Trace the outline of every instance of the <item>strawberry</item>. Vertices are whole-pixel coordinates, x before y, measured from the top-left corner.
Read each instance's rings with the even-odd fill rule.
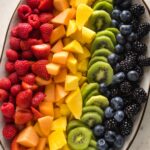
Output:
[[[14,37],[10,37],[10,47],[15,50],[20,50],[20,41],[22,41],[18,38]]]
[[[37,29],[38,27],[39,29],[40,23],[38,15],[34,14],[30,14],[32,15],[28,16],[28,22],[32,27]]]
[[[35,75],[33,73],[29,73],[31,74],[28,74],[23,77],[23,81],[31,85],[33,85],[35,82]]]
[[[39,19],[41,23],[46,23],[50,22],[50,20],[54,17],[53,14],[47,13],[42,13],[39,15]]]
[[[31,107],[31,110],[33,114],[34,118],[34,120],[36,120],[44,116],[38,111],[38,110],[33,107]]]
[[[22,54],[22,59],[25,60],[32,60],[34,57],[33,52],[30,50],[26,51],[23,51]]]
[[[15,105],[16,105],[16,101],[15,97],[14,97],[11,95],[9,95],[9,102]]]
[[[33,96],[32,101],[32,106],[37,107],[44,99],[46,95],[42,92],[38,92]]]
[[[7,61],[5,64],[5,70],[9,73],[15,72],[15,67],[13,62]]]
[[[41,0],[38,8],[39,8],[40,11],[48,11],[52,9],[53,7],[53,0]]]
[[[0,88],[5,90],[9,90],[11,86],[11,81],[8,79],[10,78],[4,77],[0,79]]]
[[[16,102],[17,106],[21,107],[22,108],[29,108],[31,106],[32,98],[32,91],[29,89],[22,91],[18,94],[16,98]]]
[[[19,57],[17,52],[11,49],[9,49],[6,51],[6,55],[8,59],[8,60],[13,61],[14,61],[18,60],[18,56]]]
[[[46,66],[48,64],[48,60],[40,60],[32,64],[32,72],[40,77],[46,79],[44,80],[49,80],[50,76],[47,71]]]
[[[19,80],[18,76],[16,72],[12,73],[8,76],[8,77],[11,83],[11,85],[17,84],[19,81]]]
[[[25,90],[29,89],[35,91],[33,90],[37,90],[38,86],[35,84],[31,85],[25,82],[22,82],[22,88]]]
[[[43,41],[45,42],[49,42],[50,36],[53,29],[53,24],[45,23],[46,24],[42,24],[40,27],[40,31],[42,36]]]
[[[38,45],[35,45],[31,47],[33,53],[37,59],[44,59],[48,57],[49,53],[51,48],[49,44],[42,44]]]
[[[6,90],[0,89],[0,102],[3,102],[7,100],[9,95],[8,96],[8,92]]]
[[[32,8],[38,8],[38,6],[40,2],[40,0],[26,0],[27,4],[28,5]]]
[[[10,90],[12,95],[15,96],[21,91],[21,85],[19,84],[15,84],[17,85],[13,85]]]

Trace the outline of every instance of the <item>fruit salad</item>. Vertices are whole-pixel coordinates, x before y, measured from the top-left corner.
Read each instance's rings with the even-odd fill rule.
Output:
[[[2,131],[3,137],[10,142],[9,150],[116,150],[120,149],[124,146],[125,138],[132,132],[133,124],[133,120],[140,110],[143,103],[147,101],[148,96],[144,89],[140,87],[140,81],[144,72],[143,68],[150,66],[150,59],[145,56],[147,49],[147,45],[141,40],[150,32],[150,23],[146,22],[141,22],[141,16],[144,15],[145,9],[141,4],[133,4],[131,0],[26,0],[18,6],[17,11],[19,21],[11,30],[9,42],[11,47],[6,50],[7,59],[5,65],[7,76],[0,79],[0,109],[3,116],[4,124]]]

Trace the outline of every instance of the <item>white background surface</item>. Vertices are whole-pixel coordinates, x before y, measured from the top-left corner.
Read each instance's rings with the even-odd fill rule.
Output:
[[[150,150],[150,105],[148,105],[147,108],[145,116],[137,136],[136,137],[132,146],[130,149],[131,150]],[[0,51],[1,51],[3,44],[7,28],[8,25],[13,12],[17,5],[19,1],[20,0],[0,0]],[[150,0],[146,0],[149,5],[150,7]],[[150,20],[149,21],[150,23]],[[150,51],[150,48],[149,49]]]

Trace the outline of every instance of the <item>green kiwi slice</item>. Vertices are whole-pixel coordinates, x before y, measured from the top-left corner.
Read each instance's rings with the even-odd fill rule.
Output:
[[[105,48],[111,50],[113,53],[114,51],[114,45],[112,41],[109,37],[105,36],[98,36],[100,37],[96,37],[93,42],[91,48],[91,52],[92,54],[96,51],[95,50],[102,48]]]
[[[81,121],[87,125],[91,128],[95,125],[103,123],[102,122],[102,117],[96,112],[88,112],[84,114],[83,114],[81,118]]]
[[[96,148],[97,148],[97,142],[96,141],[91,139],[89,146]]]
[[[109,101],[108,101],[107,97],[100,95],[96,95],[98,96],[93,96],[86,102],[86,106],[94,105],[100,107],[104,109],[109,105]]]
[[[87,76],[89,84],[90,83],[96,82],[100,83],[104,82],[108,85],[112,82],[113,74],[113,70],[111,66],[107,63],[99,61],[95,63],[88,69]]]
[[[84,127],[85,125],[79,120],[72,120],[68,123],[67,128],[67,132],[69,132],[73,129],[79,127]]]
[[[91,83],[87,85],[81,90],[82,99],[84,99],[82,100],[86,99],[86,98],[89,94],[90,92],[95,90],[98,91],[99,87],[98,83]]]
[[[116,28],[115,28],[111,27],[113,28],[108,28],[105,30],[113,32],[115,35],[115,36],[119,33],[120,33],[118,29]]]
[[[97,3],[96,3],[93,8],[94,12],[96,10],[104,10],[109,13],[111,13],[113,9],[113,5],[106,1],[102,1]]]
[[[97,112],[103,119],[104,113],[104,112],[101,108],[97,106],[91,105],[92,106],[87,106],[83,107],[82,112],[84,114],[88,112]]]
[[[95,63],[99,61],[105,62],[108,63],[107,58],[103,56],[96,56],[92,58],[89,63],[89,67]]]
[[[89,28],[97,32],[110,26],[111,24],[111,19],[110,14],[103,10],[96,10],[95,12],[94,10],[88,21],[88,24]]]
[[[93,53],[92,57],[101,56],[103,56],[107,58],[108,56],[112,54],[113,53],[109,50],[104,48],[102,48],[97,50]]]
[[[116,38],[114,33],[110,31],[106,30],[102,31],[101,31],[97,33],[96,37],[103,36],[107,36],[111,39],[114,44],[116,44]]]
[[[113,0],[96,0],[93,7],[98,3],[101,2],[105,1],[110,3],[111,5],[113,2]]]
[[[67,140],[68,138],[68,145],[69,145],[71,149],[76,150],[83,150],[88,148],[92,135],[92,133],[88,128],[84,127],[78,127],[74,129],[69,132],[68,136]]]

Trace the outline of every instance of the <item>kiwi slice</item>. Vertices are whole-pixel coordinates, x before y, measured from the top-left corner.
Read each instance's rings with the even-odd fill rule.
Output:
[[[93,42],[91,48],[91,52],[92,54],[96,51],[95,50],[102,48],[105,48],[111,50],[113,53],[114,51],[114,45],[112,41],[109,37],[105,36],[99,36],[101,37],[96,37]]]
[[[104,48],[102,48],[97,50],[93,53],[92,57],[101,56],[103,56],[107,58],[108,56],[112,54],[113,53],[109,50]]]
[[[69,132],[73,129],[79,127],[84,127],[85,125],[79,120],[71,120],[67,126],[67,132]]]
[[[108,2],[104,1],[103,1],[96,3],[93,8],[94,12],[96,10],[104,10],[109,13],[111,13],[113,9],[113,5]]]
[[[96,0],[93,7],[98,3],[101,2],[105,1],[110,3],[111,5],[113,2],[113,0]]]
[[[107,58],[102,56],[95,56],[97,57],[93,57],[90,61],[89,63],[89,67],[95,63],[99,61],[105,62],[108,63]]]
[[[114,33],[110,31],[106,30],[102,31],[101,31],[96,34],[96,37],[102,36],[106,36],[110,38],[115,46],[116,44],[116,38]]]
[[[83,150],[88,148],[92,135],[92,133],[88,128],[84,127],[78,127],[74,129],[69,132],[68,137],[68,145],[69,145],[71,149],[76,150]]]
[[[113,28],[108,28],[105,30],[113,32],[115,35],[115,36],[119,33],[120,33],[118,29],[116,28],[115,28],[111,27]]]
[[[81,90],[82,99],[84,99],[82,100],[86,99],[86,98],[89,94],[90,92],[95,90],[98,91],[99,87],[98,83],[91,83],[87,85]]]
[[[113,74],[113,70],[111,66],[107,63],[99,61],[95,63],[89,68],[89,69],[87,73],[88,82],[91,83],[96,82],[100,83],[104,82],[108,85],[112,82]]]
[[[102,117],[96,112],[88,112],[84,114],[83,114],[81,118],[81,121],[87,125],[91,128],[98,124],[102,123]]]
[[[96,141],[91,139],[89,146],[96,148],[97,148],[97,142]]]
[[[104,109],[109,105],[109,101],[108,101],[107,97],[100,95],[96,95],[98,96],[93,96],[86,102],[86,106],[95,105]]]
[[[101,108],[97,106],[91,105],[92,106],[87,106],[83,107],[82,112],[84,114],[88,112],[97,112],[103,119],[104,113],[104,112]]]
[[[90,17],[88,21],[88,24],[89,28],[97,32],[110,26],[111,24],[111,19],[110,14],[103,10],[96,10],[95,12],[94,10]]]

